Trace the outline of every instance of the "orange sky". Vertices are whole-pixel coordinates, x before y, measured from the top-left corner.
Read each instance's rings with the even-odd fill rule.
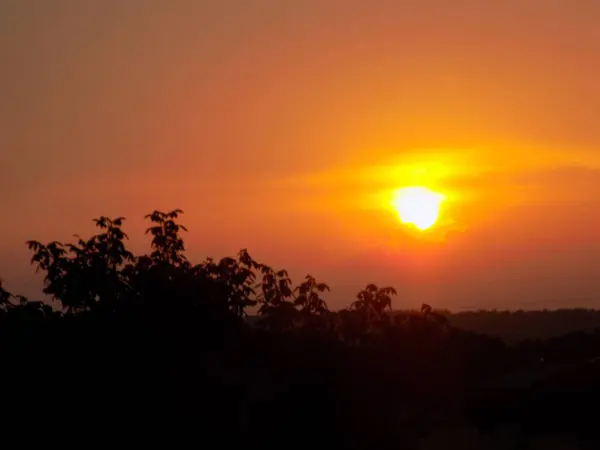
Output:
[[[435,0],[185,0],[125,2],[118,0],[9,0],[0,2],[0,211],[0,274],[11,290],[33,295],[40,290],[23,241],[65,239],[92,231],[91,217],[126,215],[134,248],[143,249],[141,216],[153,209],[183,208],[190,233],[187,240],[192,259],[230,254],[245,246],[258,258],[289,269],[298,278],[307,272],[331,284],[330,306],[341,307],[367,282],[395,285],[400,292],[394,306],[416,306],[422,301],[449,308],[600,306],[600,83],[600,3],[593,0],[505,0],[501,1]],[[392,189],[417,182],[448,195],[438,228],[419,237],[407,231],[384,205]]]

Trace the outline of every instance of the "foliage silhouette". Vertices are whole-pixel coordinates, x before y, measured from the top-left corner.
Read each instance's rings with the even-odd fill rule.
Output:
[[[452,315],[423,304],[420,311],[392,311],[392,298],[398,295],[394,288],[367,284],[348,308],[331,312],[325,299],[330,287],[309,274],[296,287],[287,272],[254,260],[245,248],[234,256],[193,263],[186,258],[180,209],[168,212],[154,211],[147,215],[150,253],[135,255],[128,249],[123,217],[94,219],[98,233],[87,240],[77,236],[74,243],[28,241],[33,266],[44,274],[44,290],[57,308],[8,293],[0,281],[0,357],[11,371],[4,403],[14,415],[27,405],[47,417],[56,417],[56,406],[75,412],[69,420],[84,426],[101,418],[108,409],[113,423],[129,423],[125,431],[135,432],[130,417],[135,417],[148,428],[197,439],[217,438],[223,446],[231,444],[261,448],[320,445],[347,449],[384,448],[417,448],[419,440],[449,414],[457,420],[497,422],[508,419],[481,412],[480,386],[489,380],[540,359],[551,362],[581,361],[600,355],[600,332],[509,345],[497,337],[485,336],[458,324],[468,316]],[[486,397],[484,411],[499,411],[499,400]],[[530,402],[528,412],[536,415],[541,403]],[[590,383],[589,398],[597,387]]]

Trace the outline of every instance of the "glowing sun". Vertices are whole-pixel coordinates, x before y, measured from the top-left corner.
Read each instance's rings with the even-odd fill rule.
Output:
[[[426,230],[435,224],[438,218],[440,206],[445,197],[441,194],[430,190],[424,187],[408,187],[397,189],[393,194],[393,198],[391,204],[396,211],[402,223],[414,225],[418,230]]]

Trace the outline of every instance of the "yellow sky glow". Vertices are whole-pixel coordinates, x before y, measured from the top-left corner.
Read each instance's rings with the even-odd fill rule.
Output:
[[[26,239],[63,240],[93,232],[92,217],[125,215],[134,246],[144,249],[143,215],[154,209],[183,208],[191,259],[232,254],[244,246],[266,262],[321,277],[331,283],[336,308],[364,282],[398,285],[407,304],[427,303],[452,307],[465,301],[501,307],[502,300],[516,306],[521,300],[593,296],[600,292],[600,280],[592,269],[600,266],[600,128],[597,124],[600,35],[600,2],[537,2],[467,0],[458,6],[445,0],[419,2],[304,0],[300,2],[219,0],[124,3],[108,8],[104,2],[64,0],[59,9],[41,0],[35,9],[22,2],[0,3],[0,52],[8,69],[0,73],[0,112],[6,131],[0,134],[0,208],[9,218],[0,222],[0,275],[14,291],[30,294],[38,291],[23,243]],[[402,224],[388,203],[396,188],[421,185],[445,196],[436,224],[424,233]]]

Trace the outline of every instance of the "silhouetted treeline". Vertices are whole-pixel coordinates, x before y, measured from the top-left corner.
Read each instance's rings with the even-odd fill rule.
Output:
[[[452,326],[466,330],[498,337],[508,342],[515,343],[529,339],[546,339],[563,336],[575,332],[591,332],[600,327],[600,310],[574,308],[573,309],[500,311],[494,310],[467,311],[455,313],[442,312],[448,319]]]
[[[295,286],[286,271],[254,260],[245,249],[235,257],[193,263],[186,258],[179,210],[166,213],[155,211],[148,215],[151,252],[137,256],[127,249],[122,219],[96,218],[99,234],[71,243],[28,241],[34,267],[45,274],[44,292],[53,298],[58,308],[10,294],[0,286],[0,355],[6,369],[2,373],[4,411],[12,418],[26,417],[104,436],[128,435],[152,442],[160,435],[212,448],[240,445],[253,448],[304,448],[315,445],[351,449],[380,448],[416,448],[417,441],[449,417],[471,420],[467,403],[487,380],[544,359],[555,362],[594,357],[600,344],[599,335],[578,334],[554,341],[529,341],[514,347],[497,338],[459,329],[445,315],[424,304],[418,313],[392,313],[393,288],[368,284],[344,310],[331,312],[326,304],[327,285],[309,275]],[[250,308],[258,311],[258,320],[251,323],[245,317]]]

